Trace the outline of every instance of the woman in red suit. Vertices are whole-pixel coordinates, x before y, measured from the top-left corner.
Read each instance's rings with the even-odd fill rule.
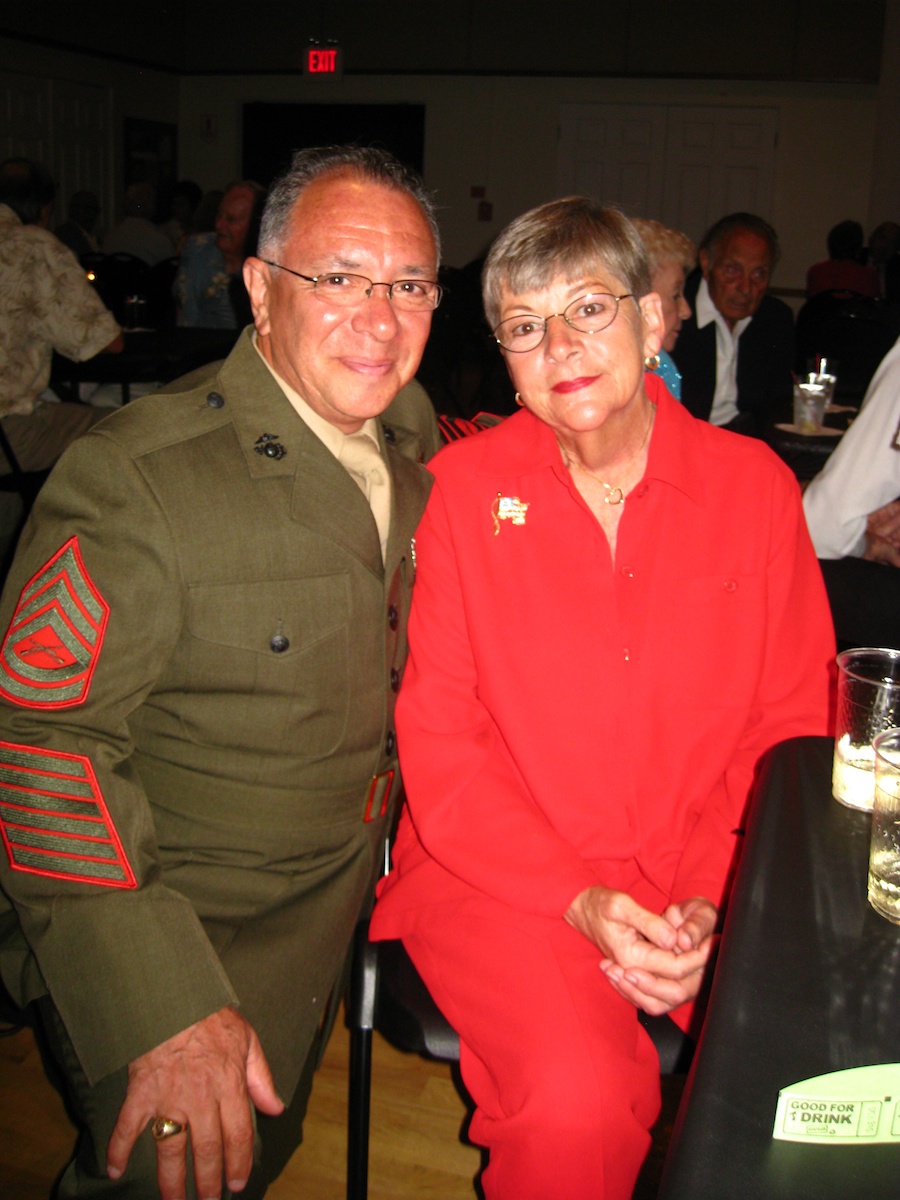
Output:
[[[493,246],[484,271],[485,308],[524,409],[499,426],[450,446],[433,461],[435,487],[417,537],[418,574],[410,626],[411,652],[396,718],[408,801],[373,921],[373,937],[401,937],[440,1007],[460,1034],[462,1075],[477,1107],[469,1133],[490,1152],[482,1182],[487,1200],[623,1200],[630,1197],[659,1107],[657,1054],[637,1019],[638,1008],[688,1023],[709,959],[733,864],[755,766],[766,748],[791,735],[826,733],[829,669],[834,650],[828,605],[792,475],[763,444],[693,419],[644,368],[662,344],[662,316],[639,237],[624,216],[580,197],[547,204],[515,220]]]

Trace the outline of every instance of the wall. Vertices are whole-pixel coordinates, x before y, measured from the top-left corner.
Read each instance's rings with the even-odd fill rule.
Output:
[[[842,218],[858,219],[868,228],[878,96],[874,85],[550,78],[414,76],[345,77],[342,82],[307,81],[297,76],[183,77],[180,86],[180,172],[196,178],[203,188],[215,186],[241,172],[241,104],[246,101],[288,101],[308,103],[414,103],[426,105],[425,177],[439,199],[446,263],[459,266],[477,256],[493,236],[517,213],[556,194],[557,114],[560,103],[718,104],[775,106],[780,110],[773,217],[784,247],[775,283],[782,287],[802,288],[807,266],[825,256],[825,235]],[[480,223],[470,187],[481,184],[493,206],[493,221]]]
[[[90,0],[90,20],[73,0],[45,0],[32,5],[7,0],[2,11],[3,31],[185,73],[287,73],[299,69],[309,40],[339,42],[348,72],[355,74],[519,74],[558,76],[580,74],[618,78],[682,77],[877,82],[880,66],[879,44],[886,10],[898,0],[751,0],[668,0],[568,0],[559,12],[517,0],[391,0],[389,4],[360,0],[270,0],[246,12],[218,0],[147,0],[123,13],[122,0]]]
[[[109,90],[112,175],[106,211],[117,212],[122,188],[122,124],[125,116],[179,123],[179,175],[196,178],[203,188],[218,186],[241,172],[241,106],[246,101],[289,101],[309,103],[413,103],[426,105],[425,172],[427,184],[438,194],[447,263],[461,265],[477,256],[510,217],[556,194],[557,116],[560,103],[711,104],[776,106],[780,113],[772,215],[785,249],[775,282],[780,287],[802,288],[806,266],[824,256],[826,231],[841,218],[859,219],[868,230],[881,219],[900,219],[900,212],[879,211],[887,202],[872,204],[874,147],[879,113],[878,89],[872,84],[773,83],[496,76],[346,76],[342,82],[307,81],[296,75],[184,76],[0,38],[0,70],[103,86]],[[469,195],[472,185],[483,186],[494,210],[491,222],[478,221],[478,203]]]
[[[126,117],[175,123],[179,121],[178,82],[175,75],[83,54],[67,52],[0,37],[0,70],[41,79],[92,85],[106,89],[108,101],[109,160],[112,169],[101,199],[107,224],[113,223],[120,215],[123,192],[123,122]],[[66,197],[59,197],[57,216],[61,221]]]

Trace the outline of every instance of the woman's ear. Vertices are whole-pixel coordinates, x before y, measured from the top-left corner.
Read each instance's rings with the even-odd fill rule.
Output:
[[[657,354],[662,346],[665,335],[665,327],[662,310],[662,303],[659,294],[655,292],[650,292],[639,300],[639,306],[642,318],[644,356],[650,358]]]

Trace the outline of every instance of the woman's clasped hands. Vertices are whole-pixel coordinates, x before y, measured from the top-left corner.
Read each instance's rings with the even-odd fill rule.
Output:
[[[708,899],[697,897],[669,905],[661,915],[646,909],[626,893],[596,885],[578,895],[565,915],[566,921],[595,944],[603,955],[599,966],[615,990],[634,1005],[652,1015],[664,1014],[697,996],[714,944],[717,909]]]

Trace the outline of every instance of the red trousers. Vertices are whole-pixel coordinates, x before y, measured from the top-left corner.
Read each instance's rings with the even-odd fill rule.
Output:
[[[637,1020],[635,1008],[616,994],[599,969],[600,952],[561,919],[550,920],[516,912],[480,895],[461,904],[429,906],[418,913],[403,942],[440,1008],[461,1036],[461,1075],[477,1107],[470,1129],[471,1139],[489,1149],[489,1162],[482,1179],[486,1200],[628,1200],[650,1143],[649,1131],[659,1112],[659,1066],[654,1046]]]

